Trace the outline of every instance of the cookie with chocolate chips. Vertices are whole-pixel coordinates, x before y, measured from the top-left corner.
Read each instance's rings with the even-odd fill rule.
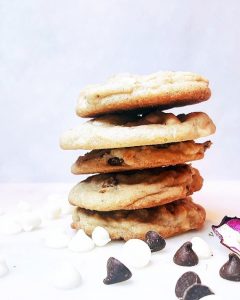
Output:
[[[104,227],[108,232],[112,240],[125,239],[123,240],[136,239],[140,239],[145,240],[146,234],[150,230],[156,232],[162,237],[166,238],[172,236],[194,229],[200,229],[203,225],[205,218],[205,210],[199,205],[193,203],[190,197],[184,199],[175,201],[167,204],[147,209],[127,210],[122,210],[103,212],[88,210],[78,207],[75,208],[73,212],[73,220],[72,227],[75,229],[82,229],[89,235],[91,235],[95,227],[100,226]]]
[[[202,143],[197,143],[193,141],[187,141],[175,143],[154,145],[134,147],[99,150],[94,150],[85,154],[85,155],[79,157],[72,167],[72,173],[77,174],[109,173],[126,171],[131,170],[137,170],[151,168],[181,164],[192,161],[202,159],[206,150],[211,146],[211,142],[209,141]]]
[[[185,197],[201,189],[203,180],[197,169],[192,168],[190,165],[179,165],[173,167],[159,168],[137,171],[133,171],[118,173],[101,174],[92,176],[81,182],[71,189],[69,196],[69,200],[72,205],[78,206],[86,209],[102,211],[141,209],[165,204]]]

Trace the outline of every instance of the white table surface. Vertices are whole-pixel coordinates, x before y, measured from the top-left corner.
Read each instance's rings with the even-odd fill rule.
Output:
[[[70,215],[60,219],[51,221],[43,227],[35,231],[22,233],[15,235],[0,235],[0,254],[6,258],[10,271],[7,276],[0,278],[0,298],[6,300],[69,299],[73,300],[102,299],[108,300],[127,299],[176,299],[174,292],[175,284],[180,275],[187,271],[192,270],[198,273],[203,283],[207,285],[218,295],[223,299],[240,299],[240,282],[232,282],[224,280],[218,275],[219,269],[228,259],[229,250],[221,245],[216,237],[209,236],[211,229],[210,225],[219,223],[223,216],[227,215],[231,216],[240,215],[240,182],[205,182],[204,188],[194,196],[194,200],[204,206],[207,210],[207,221],[203,230],[198,232],[191,232],[167,240],[167,245],[165,249],[152,255],[152,259],[149,265],[142,269],[132,269],[133,276],[128,282],[107,286],[102,283],[106,273],[106,261],[110,256],[119,257],[124,242],[113,242],[104,247],[98,247],[87,253],[74,253],[66,249],[50,249],[45,246],[42,239],[47,227],[64,227],[72,236],[73,230],[69,227],[71,220]],[[17,203],[22,200],[27,201],[37,210],[41,209],[46,201],[48,195],[52,193],[66,193],[72,185],[60,183],[56,184],[0,184],[0,206],[7,214],[15,211]],[[214,256],[206,260],[201,260],[197,266],[189,268],[177,266],[171,261],[175,252],[182,244],[194,236],[199,236],[205,239],[213,249]],[[73,290],[59,290],[51,286],[48,278],[59,262],[64,260],[73,263],[80,272],[83,278],[81,286]]]

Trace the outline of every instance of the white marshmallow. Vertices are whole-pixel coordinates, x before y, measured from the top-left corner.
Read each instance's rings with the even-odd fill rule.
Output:
[[[58,230],[53,230],[48,232],[45,238],[45,245],[50,248],[54,248],[57,249],[62,248],[66,248],[68,245],[71,239],[64,231]]]
[[[25,201],[20,201],[17,205],[17,209],[18,211],[23,213],[24,212],[30,212],[32,209],[31,205],[27,202]]]
[[[39,227],[41,223],[41,219],[37,214],[30,212],[24,212],[26,213],[22,213],[18,218],[18,222],[24,231],[31,231]]]
[[[71,289],[76,288],[80,285],[82,280],[81,277],[80,273],[76,270],[74,266],[67,262],[62,262],[53,273],[51,277],[51,283],[52,283],[54,287],[61,289]]]
[[[22,228],[13,217],[9,217],[5,216],[7,217],[2,217],[0,221],[0,233],[9,235],[13,234],[17,234],[21,232],[22,230]]]
[[[197,254],[198,257],[203,259],[211,257],[213,255],[212,251],[209,246],[202,238],[198,237],[194,237],[191,239],[192,247],[193,251]]]
[[[92,239],[88,236],[86,234],[84,231],[85,230],[78,230],[78,231],[75,235],[71,240],[68,246],[69,249],[75,252],[85,252],[89,251],[93,249],[95,245]]]
[[[144,241],[137,239],[130,239],[124,244],[123,249],[123,259],[127,266],[128,265],[136,268],[140,268],[146,266],[149,262],[151,258],[151,251],[149,247]]]
[[[111,241],[108,231],[104,228],[100,226],[96,226],[92,233],[92,238],[96,246],[103,246],[107,244],[107,243]]]
[[[6,275],[9,271],[9,269],[5,260],[1,257],[0,258],[0,277],[2,277]]]

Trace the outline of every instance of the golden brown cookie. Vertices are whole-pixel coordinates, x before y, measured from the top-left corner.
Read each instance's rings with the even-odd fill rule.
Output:
[[[72,188],[69,195],[69,200],[72,205],[79,206],[86,209],[101,211],[108,211],[124,209],[127,210],[137,209],[151,207],[160,205],[180,199],[192,194],[193,192],[201,189],[203,180],[198,171],[189,165],[181,165],[179,166],[133,171],[118,173],[100,174],[89,177]]]
[[[109,79],[106,83],[87,86],[86,88],[81,91],[77,104],[76,111],[79,116],[84,117],[93,117],[104,114],[129,110],[139,110],[146,108],[159,107],[161,110],[173,107],[181,106],[198,103],[206,100],[210,98],[211,92],[208,86],[208,80],[205,78],[197,74],[188,72],[168,72],[160,72],[144,76],[127,74],[120,74]]]
[[[192,161],[202,159],[206,150],[211,146],[211,142],[209,141],[202,143],[196,143],[193,141],[185,141],[176,143],[164,144],[149,146],[141,146],[137,147],[121,148],[98,150],[94,150],[79,157],[77,161],[73,164],[71,169],[73,174],[84,174],[103,173],[120,172],[130,170],[136,170],[181,164]]]
[[[87,210],[82,208],[76,207],[73,213],[73,220],[72,227],[76,229],[83,229],[90,236],[96,226],[102,226],[109,232],[111,239],[115,240],[122,239],[126,240],[134,238],[144,239],[146,233],[151,230],[155,231],[165,238],[179,234],[194,229],[200,229],[204,223],[206,214],[204,208],[192,202],[190,197],[185,199],[174,201],[174,202],[152,208],[126,211],[126,210],[106,212],[100,212]]]
[[[86,150],[129,147],[162,144],[191,140],[210,135],[214,133],[216,128],[214,124],[207,114],[200,112],[196,112],[187,114],[183,114],[176,116],[171,113],[164,113],[158,110],[144,115],[134,115],[126,113],[122,115],[107,115],[103,117],[90,120],[80,125],[76,128],[65,132],[60,139],[60,144],[63,149],[86,149]]]

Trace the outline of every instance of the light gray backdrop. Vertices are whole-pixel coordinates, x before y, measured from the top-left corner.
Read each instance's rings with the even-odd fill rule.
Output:
[[[129,72],[144,74],[162,70],[184,70],[197,72],[209,78],[213,94],[210,102],[178,110],[183,112],[204,110],[209,113],[217,125],[217,133],[213,139],[214,145],[208,152],[205,159],[196,164],[208,179],[239,179],[240,145],[239,139],[240,125],[239,115],[240,75],[240,1],[220,0],[191,1],[125,0],[66,1],[22,0],[0,0],[0,99],[1,103],[0,116],[0,139],[1,143],[0,166],[0,181],[20,182],[57,181],[76,181],[76,177],[70,174],[70,166],[81,151],[63,151],[59,149],[58,142],[59,136],[62,131],[83,121],[74,112],[77,97],[81,88],[90,83],[99,83],[114,73]]]

